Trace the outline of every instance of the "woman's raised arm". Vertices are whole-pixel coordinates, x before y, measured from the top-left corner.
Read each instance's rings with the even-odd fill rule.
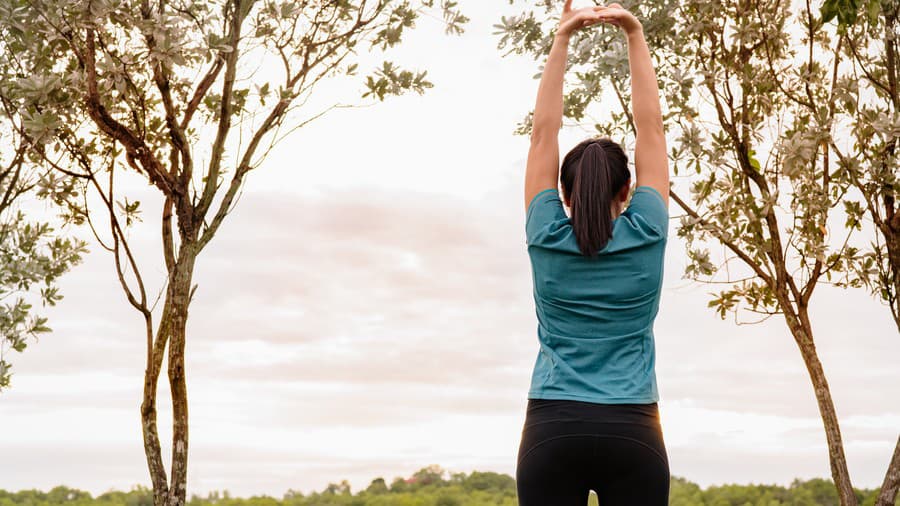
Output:
[[[635,167],[638,186],[649,186],[657,190],[663,197],[664,201],[668,204],[669,186],[669,171],[665,136],[661,113],[658,85],[649,50],[645,40],[641,23],[629,12],[616,3],[612,3],[601,11],[601,20],[618,26],[625,32],[628,44],[632,91],[632,112],[636,130]]]
[[[599,23],[604,7],[591,7],[572,10],[572,0],[566,0],[560,22],[540,83],[533,117],[531,141],[527,162],[525,181],[525,203],[526,209],[535,195],[544,190],[558,188],[559,168],[559,154],[558,135],[562,124],[563,108],[563,86],[568,54],[568,44],[570,36],[575,30]]]

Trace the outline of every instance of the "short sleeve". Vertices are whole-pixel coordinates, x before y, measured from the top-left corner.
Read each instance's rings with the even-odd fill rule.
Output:
[[[526,216],[526,240],[528,245],[540,244],[557,229],[562,222],[568,219],[563,208],[562,202],[557,189],[547,189],[540,192],[534,197],[529,205]]]
[[[624,213],[635,227],[640,228],[645,234],[654,235],[665,238],[668,232],[668,225],[669,217],[667,208],[661,195],[656,189],[648,186],[639,186],[635,190],[628,207]]]

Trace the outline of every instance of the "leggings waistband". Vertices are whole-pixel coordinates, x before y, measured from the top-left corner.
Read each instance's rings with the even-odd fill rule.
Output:
[[[602,404],[578,401],[565,400],[529,399],[526,412],[526,425],[548,422],[572,421],[589,422],[639,424],[644,425],[659,426],[659,413],[657,404]]]

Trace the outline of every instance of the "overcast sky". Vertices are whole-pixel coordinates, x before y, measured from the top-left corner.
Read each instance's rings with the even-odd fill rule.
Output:
[[[425,19],[396,60],[426,69],[437,86],[422,97],[401,97],[370,108],[338,110],[289,137],[250,178],[239,206],[198,261],[195,279],[199,286],[190,313],[187,355],[191,419],[189,489],[197,493],[226,489],[237,495],[317,490],[346,478],[358,490],[377,477],[405,476],[432,463],[453,471],[490,470],[513,474],[531,369],[537,349],[530,274],[524,240],[521,184],[527,143],[511,131],[533,103],[535,63],[500,56],[492,30],[507,2],[461,1],[472,21],[464,37],[444,38],[437,22]],[[661,416],[673,473],[701,484],[771,482],[830,476],[825,439],[810,382],[794,342],[781,320],[748,327],[720,320],[705,305],[713,288],[684,281],[684,247],[671,232],[660,313],[656,325]],[[61,283],[65,300],[49,313],[54,331],[14,359],[13,387],[0,397],[0,488],[11,490],[64,484],[97,493],[149,483],[141,443],[139,414],[144,362],[141,318],[126,302],[115,279],[111,257],[94,244],[90,256]],[[817,342],[839,414],[852,477],[857,487],[880,485],[900,426],[899,368],[900,342],[887,310],[861,292],[817,289],[812,309]],[[132,234],[151,279],[158,283],[162,274],[153,191],[136,190],[147,208],[147,224]],[[169,438],[167,387],[162,379],[159,404],[162,440]],[[361,88],[354,83],[323,88],[322,104]],[[586,133],[566,131],[561,146],[571,146]]]

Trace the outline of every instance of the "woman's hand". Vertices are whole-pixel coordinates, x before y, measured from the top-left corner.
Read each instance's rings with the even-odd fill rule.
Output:
[[[601,7],[598,13],[599,21],[621,27],[626,34],[638,33],[642,31],[642,26],[638,19],[630,12],[617,3],[612,3],[605,7]]]
[[[566,0],[557,33],[557,35],[568,37],[577,30],[583,28],[600,23],[602,21],[601,17],[601,13],[607,9],[606,7],[596,6],[577,9],[572,10],[572,0]]]

